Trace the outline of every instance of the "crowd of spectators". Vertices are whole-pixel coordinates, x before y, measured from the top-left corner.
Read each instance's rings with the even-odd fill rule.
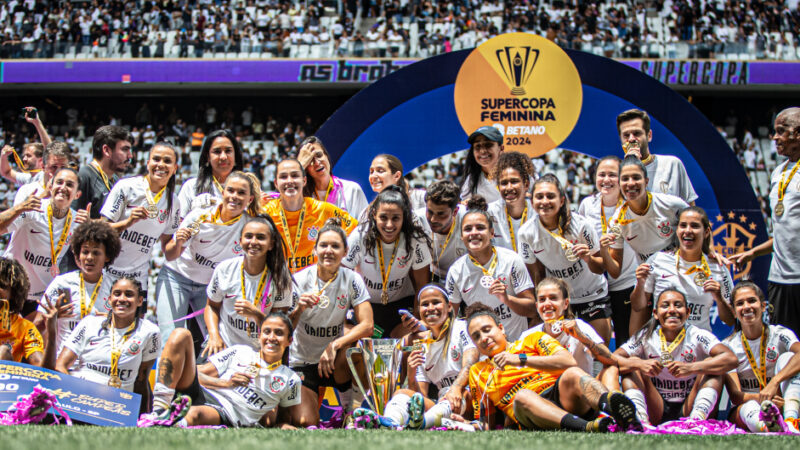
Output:
[[[576,1],[488,0],[336,0],[293,2],[278,0],[195,0],[131,1],[109,0],[77,1],[11,0],[0,5],[0,59],[18,58],[127,57],[137,58],[192,57],[421,57],[475,46],[497,34],[518,31],[535,33],[550,38],[563,47],[583,50],[611,57],[721,58],[797,60],[800,47],[800,11],[797,0],[748,1],[720,0]]]

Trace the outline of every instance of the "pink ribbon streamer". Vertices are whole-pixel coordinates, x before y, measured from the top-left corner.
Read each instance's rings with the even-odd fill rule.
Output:
[[[665,422],[657,426],[646,426],[643,432],[628,430],[627,434],[666,434],[689,435],[727,435],[746,434],[746,432],[736,427],[736,425],[730,422],[711,419],[701,420],[686,418],[682,418],[678,420]],[[618,425],[611,425],[610,431],[619,431]]]
[[[36,384],[31,394],[20,396],[15,404],[6,412],[0,413],[0,425],[17,425],[34,424],[39,423],[48,415],[48,411],[52,408],[62,416],[67,426],[72,426],[72,421],[60,406],[57,397],[50,391]],[[55,424],[61,424],[58,415],[53,414]]]
[[[190,314],[180,318],[174,320],[172,323],[176,323],[181,321],[190,319],[198,316],[204,313],[204,309],[200,309],[200,310],[190,313]]]

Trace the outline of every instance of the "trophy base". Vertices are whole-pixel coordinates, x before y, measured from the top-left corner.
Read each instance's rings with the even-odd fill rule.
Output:
[[[515,87],[511,89],[511,94],[519,96],[520,95],[525,95],[526,92],[525,92],[524,88],[520,87]]]

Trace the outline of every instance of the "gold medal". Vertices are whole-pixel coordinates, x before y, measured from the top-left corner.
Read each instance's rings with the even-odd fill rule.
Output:
[[[686,327],[682,328],[680,333],[676,337],[670,344],[667,344],[666,339],[660,326],[658,330],[661,343],[661,349],[660,360],[663,366],[673,361],[672,353],[681,343],[684,339],[686,334]]]
[[[480,277],[480,285],[486,289],[490,288],[495,279],[491,276],[487,275]]]
[[[616,236],[618,240],[621,235],[622,231],[620,226],[615,224],[615,225],[610,226],[608,230],[608,234],[612,234]]]
[[[698,286],[702,287],[705,282],[708,278],[705,273],[701,272],[696,272],[693,278],[694,283]]]
[[[108,381],[108,386],[115,388],[119,388],[118,389],[122,387],[122,383],[120,377],[116,375],[111,375]]]
[[[158,211],[158,206],[155,204],[148,204],[145,208],[148,214],[148,218],[153,219],[157,218],[159,210]]]
[[[779,201],[776,205],[774,209],[775,214],[777,217],[781,217],[784,213],[785,212],[785,208],[783,202],[784,201]]]
[[[565,258],[570,262],[574,262],[578,260],[580,258],[575,254],[574,250],[574,246],[569,246],[564,249]]]
[[[196,235],[199,233],[200,229],[200,223],[196,221],[191,223],[187,226],[192,236]]]
[[[662,351],[660,357],[660,361],[662,365],[666,365],[674,360],[670,352],[666,351]]]
[[[317,305],[320,308],[324,309],[328,307],[330,303],[330,300],[328,296],[323,294],[322,296],[321,294],[319,301]]]
[[[249,365],[245,371],[245,373],[253,377],[254,378],[258,377],[260,372],[260,364],[254,362]]]
[[[787,178],[786,174],[789,164],[788,160],[784,166],[778,185],[778,200],[774,210],[774,212],[777,217],[781,217],[785,212],[785,208],[783,201],[786,191],[791,180],[800,167],[800,159],[794,165]]]

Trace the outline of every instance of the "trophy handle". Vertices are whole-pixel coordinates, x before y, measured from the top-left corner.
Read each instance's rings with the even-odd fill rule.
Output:
[[[347,349],[346,354],[346,358],[347,362],[352,374],[353,380],[355,380],[357,386],[360,390],[362,394],[367,401],[373,411],[377,411],[366,389],[364,389],[363,385],[357,371],[354,363],[351,356],[355,353],[360,353],[363,355],[364,353],[362,349],[358,347],[352,347]]]

